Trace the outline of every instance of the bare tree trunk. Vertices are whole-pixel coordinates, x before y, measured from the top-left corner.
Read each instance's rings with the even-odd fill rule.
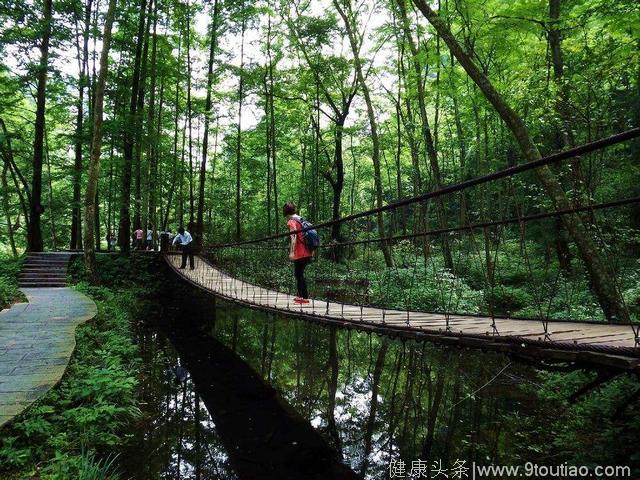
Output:
[[[100,161],[102,141],[103,108],[105,88],[108,66],[108,58],[111,41],[111,32],[115,16],[116,0],[110,0],[105,20],[102,51],[100,58],[100,71],[97,79],[94,100],[93,133],[87,187],[85,199],[84,242],[85,263],[91,279],[95,283],[99,282],[95,253],[94,227],[97,189],[100,167]]]
[[[559,21],[561,0],[549,0],[550,25],[548,33],[548,41],[551,54],[556,90],[555,110],[560,119],[559,128],[563,148],[567,149],[575,146],[574,138],[571,127],[572,117],[567,107],[567,93],[563,82],[564,68],[561,46],[561,32],[557,25]],[[566,272],[571,273],[571,254],[568,242],[566,229],[563,224],[561,218],[557,218],[554,223],[556,238],[556,252],[560,267]],[[572,161],[574,173],[575,192],[579,194],[583,187],[580,183],[579,164],[579,159]]]
[[[193,146],[192,123],[193,112],[191,91],[192,87],[191,76],[191,60],[190,49],[191,45],[190,24],[191,26],[190,7],[188,0],[186,6],[187,11],[186,18],[186,40],[187,62],[187,117],[188,125],[189,149],[188,153],[189,161],[189,228],[193,230],[193,222],[195,221],[194,196],[193,184],[194,180],[193,153]]]
[[[279,213],[280,211],[278,201],[277,162],[276,129],[274,94],[274,65],[271,41],[269,41],[267,50],[268,62],[268,80],[270,96],[269,106],[269,110],[268,114],[270,123],[269,136],[270,153],[273,191],[276,232],[279,224]],[[269,17],[269,40],[271,35],[271,17]]]
[[[413,2],[434,27],[468,74],[481,90],[487,99],[491,103],[512,132],[518,143],[526,160],[531,162],[541,158],[541,154],[533,142],[523,121],[495,89],[489,79],[475,64],[471,57],[466,53],[452,34],[446,23],[432,10],[424,0],[413,0]],[[609,272],[596,247],[594,242],[577,213],[562,215],[564,224],[575,242],[590,279],[591,284],[606,317],[611,321],[630,323],[629,313],[616,286],[614,275]],[[564,191],[547,165],[536,169],[536,174],[557,210],[569,210],[572,206]]]
[[[0,153],[2,156],[4,164],[8,169],[11,175],[14,186],[18,195],[20,206],[28,229],[29,219],[29,206],[31,202],[30,188],[24,176],[18,168],[14,160],[11,142],[11,138],[5,124],[4,120],[0,116],[0,129],[4,137],[4,143],[0,143]]]
[[[154,136],[155,130],[154,124],[155,120],[156,87],[157,83],[157,22],[158,18],[157,11],[157,1],[154,2],[153,17],[152,43],[150,83],[149,94],[149,106],[147,114],[147,149],[146,153],[147,161],[143,171],[144,172],[145,188],[142,194],[142,223],[146,231],[150,222],[151,224],[153,245],[155,245],[157,226],[155,222],[155,186],[156,188],[157,153],[158,137]]]
[[[162,229],[166,231],[168,223],[169,214],[173,200],[174,192],[178,176],[178,168],[182,166],[178,162],[179,113],[180,98],[179,93],[180,81],[179,83],[179,76],[176,83],[174,102],[175,107],[174,116],[174,127],[173,150],[173,170],[172,174],[171,187],[168,192],[166,210],[162,222]],[[182,42],[181,29],[178,36],[178,50],[177,63],[180,65]]]
[[[70,249],[82,249],[81,218],[81,189],[82,167],[83,128],[84,112],[84,98],[85,88],[87,84],[88,47],[90,26],[92,6],[93,0],[87,0],[85,7],[82,54],[79,43],[77,45],[79,74],[78,87],[79,95],[77,105],[76,127],[75,140],[75,154],[73,178],[73,193],[71,235]]]
[[[57,248],[57,239],[53,211],[53,190],[52,186],[51,165],[50,159],[47,133],[45,127],[45,144],[44,148],[45,158],[47,168],[48,198],[49,219],[50,221],[51,247],[54,252]]]
[[[40,49],[40,59],[37,76],[36,110],[33,155],[33,167],[31,191],[30,220],[28,225],[27,244],[27,250],[38,252],[43,250],[43,244],[41,228],[41,215],[44,209],[41,204],[42,188],[42,169],[43,165],[46,103],[46,90],[48,71],[49,48],[52,26],[52,0],[43,0],[43,31]]]

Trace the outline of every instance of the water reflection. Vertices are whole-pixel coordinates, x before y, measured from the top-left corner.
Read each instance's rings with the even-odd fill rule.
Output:
[[[220,302],[182,285],[166,293],[163,312],[139,332],[145,363],[142,391],[147,419],[134,429],[135,448],[125,456],[127,472],[135,478],[301,479],[306,478],[389,478],[390,462],[404,460],[408,479],[412,464],[422,459],[427,479],[439,465],[451,475],[455,466],[473,462],[515,465],[530,461],[548,465],[581,458],[575,453],[586,446],[564,444],[562,449],[554,447],[559,432],[571,441],[570,431],[560,432],[553,414],[568,407],[560,399],[538,394],[547,375],[497,354],[446,348],[426,343],[407,342],[280,317]],[[630,463],[628,452],[637,448],[636,426],[623,424],[615,431],[634,440],[607,453],[581,452],[586,461]],[[182,384],[171,370],[181,364],[190,375]]]

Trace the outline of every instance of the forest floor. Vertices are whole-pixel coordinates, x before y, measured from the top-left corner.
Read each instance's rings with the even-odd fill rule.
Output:
[[[83,262],[78,257],[69,266],[68,280],[74,290],[91,298],[97,304],[97,314],[94,319],[79,326],[75,331],[76,348],[61,382],[50,390],[17,418],[0,429],[0,477],[4,479],[30,478],[35,476],[42,479],[83,478],[87,473],[112,469],[115,457],[129,437],[131,422],[140,417],[137,392],[141,362],[135,339],[135,323],[155,291],[149,272],[154,262],[151,257],[134,256],[130,258],[103,255],[98,259],[103,281],[101,286],[91,286],[86,282]]]

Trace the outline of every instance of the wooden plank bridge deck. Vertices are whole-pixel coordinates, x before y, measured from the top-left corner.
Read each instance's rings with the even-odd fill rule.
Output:
[[[531,320],[465,315],[405,311],[347,304],[322,300],[313,300],[307,305],[294,304],[294,296],[268,289],[234,278],[201,257],[196,257],[196,269],[179,269],[180,255],[170,254],[165,256],[168,265],[186,281],[219,297],[257,309],[370,331],[397,337],[421,339],[445,344],[496,350],[515,355],[521,358],[535,361],[574,362],[619,369],[640,371],[640,348],[637,343],[637,331],[630,325],[609,324],[605,323],[551,320],[545,323],[540,320]]]

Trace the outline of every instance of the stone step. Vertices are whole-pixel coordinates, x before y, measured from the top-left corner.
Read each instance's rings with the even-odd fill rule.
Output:
[[[25,273],[21,273],[19,277],[19,281],[40,280],[38,279],[49,280],[55,280],[66,281],[66,275],[62,274],[39,274]]]
[[[53,257],[43,256],[33,256],[31,257],[27,257],[26,261],[24,262],[41,261],[62,262],[67,262],[71,259],[68,257],[59,257],[51,256]]]
[[[22,267],[50,267],[54,268],[56,267],[60,268],[68,266],[68,262],[25,262]]]
[[[49,271],[56,272],[66,272],[68,266],[64,265],[57,266],[41,265],[32,265],[30,266],[23,266],[21,272],[33,271],[34,272],[45,272]]]
[[[36,288],[57,287],[65,287],[67,283],[58,281],[56,282],[33,281],[32,281],[28,282],[20,282],[18,287],[29,288]]]
[[[61,257],[50,257],[52,258],[39,256],[37,257],[30,257],[26,258],[24,263],[37,262],[50,262],[54,263],[61,262],[68,263],[70,259],[69,258]]]

